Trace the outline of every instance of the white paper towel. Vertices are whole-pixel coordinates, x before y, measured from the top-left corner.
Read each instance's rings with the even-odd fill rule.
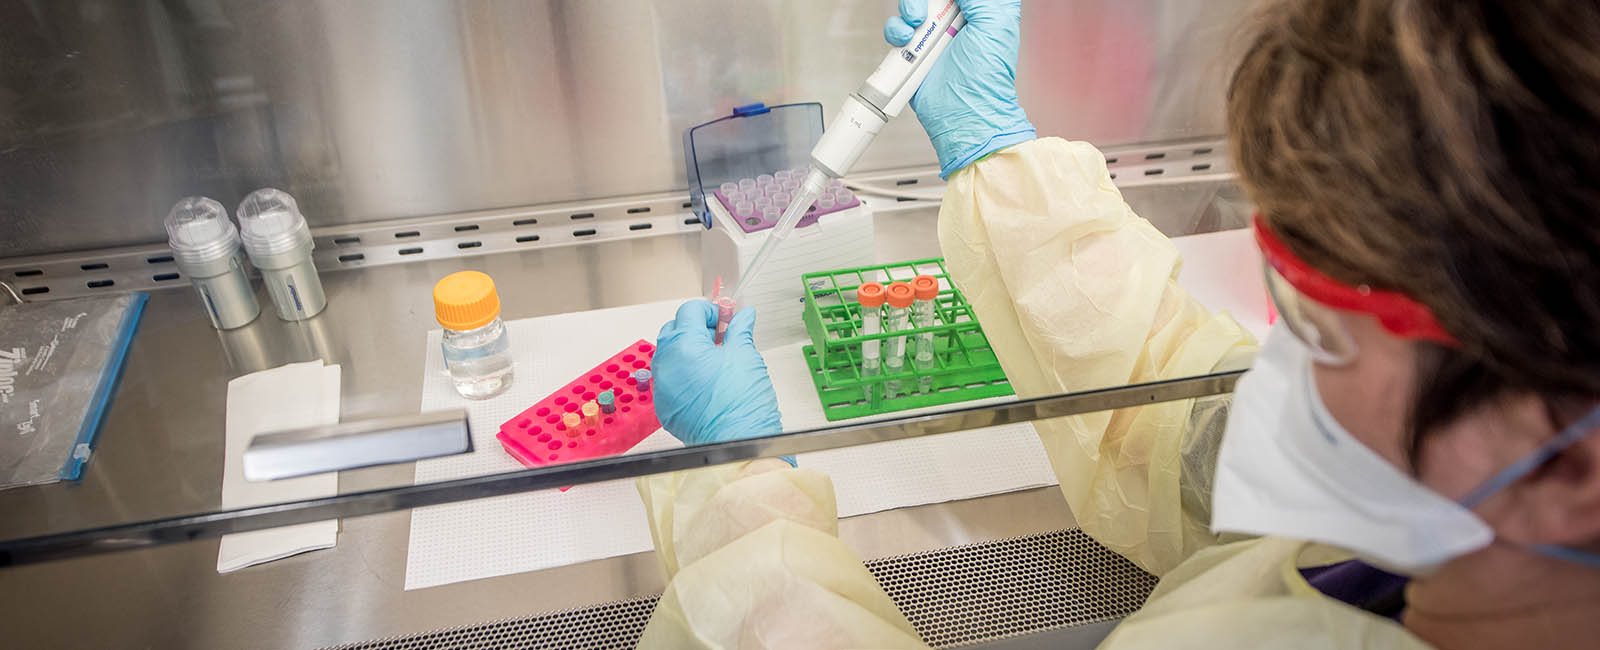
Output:
[[[408,590],[559,566],[652,549],[645,513],[631,479],[576,486],[564,493],[551,490],[417,509],[412,513],[406,584]],[[438,353],[440,332],[430,332],[420,411],[466,408],[475,443],[474,453],[417,462],[415,479],[417,484],[520,469],[495,438],[500,424],[624,346],[639,339],[652,340],[682,300],[508,322],[517,377],[508,392],[488,401],[469,401],[455,395]],[[1056,483],[1031,424],[1001,427],[801,455],[798,463],[826,472],[834,479],[841,516],[988,495]],[[763,351],[776,388],[786,430],[797,430],[826,424],[798,344]],[[680,443],[661,430],[636,446],[634,452],[674,447]]]
[[[235,378],[228,383],[225,422],[225,454],[221,506],[226,509],[329,496],[337,492],[337,473],[266,482],[246,482],[242,470],[242,455],[256,434],[338,423],[341,373],[339,365],[324,366],[321,360],[287,365]],[[224,536],[220,541],[217,572],[224,573],[312,550],[332,547],[336,542],[339,520],[325,521]]]

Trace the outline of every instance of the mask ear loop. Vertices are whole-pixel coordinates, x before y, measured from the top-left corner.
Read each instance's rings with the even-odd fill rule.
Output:
[[[1489,498],[1532,472],[1589,435],[1596,427],[1600,427],[1600,405],[1596,407],[1534,451],[1515,462],[1478,486],[1459,502],[1468,509],[1474,509]]]
[[[1600,405],[1596,407],[1539,448],[1520,459],[1483,483],[1459,502],[1468,509],[1474,509],[1489,498],[1532,472],[1589,435],[1596,427],[1600,427]],[[1594,568],[1600,568],[1600,554],[1549,544],[1529,544],[1526,548],[1546,556]]]

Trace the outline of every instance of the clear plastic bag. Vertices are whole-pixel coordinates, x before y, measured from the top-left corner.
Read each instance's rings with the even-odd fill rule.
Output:
[[[90,455],[99,424],[115,390],[124,359],[148,296],[135,293],[116,296],[74,299],[0,307],[0,488],[49,483],[64,479],[77,479]]]

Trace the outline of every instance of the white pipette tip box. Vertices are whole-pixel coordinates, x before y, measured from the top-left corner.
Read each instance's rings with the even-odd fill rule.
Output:
[[[804,294],[800,275],[821,269],[871,265],[876,257],[873,215],[870,206],[836,184],[825,192],[834,204],[828,211],[817,210],[808,215],[781,246],[777,247],[756,277],[749,278],[741,289],[739,308],[753,306],[757,308],[755,339],[758,348],[767,348],[806,340],[807,334],[801,316]],[[712,228],[701,236],[702,268],[705,295],[711,295],[716,278],[740,278],[772,231],[772,223],[747,224],[736,216],[719,195],[712,193],[706,203],[711,215]],[[847,198],[844,207],[838,205],[840,196]]]

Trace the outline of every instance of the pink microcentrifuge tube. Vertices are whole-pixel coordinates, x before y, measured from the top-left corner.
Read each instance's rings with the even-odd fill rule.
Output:
[[[781,210],[775,207],[769,207],[762,211],[761,216],[762,220],[776,222],[781,216]]]
[[[756,179],[758,185],[764,184],[768,184],[773,183],[775,179],[772,175],[768,174],[761,174]]]
[[[715,331],[714,343],[720,345],[723,343],[724,337],[734,313],[736,305],[731,297],[719,297],[714,300],[718,315],[718,320]]]
[[[751,201],[745,200],[735,203],[735,216],[742,217],[751,216],[755,214],[755,206]]]
[[[780,192],[782,191],[771,194],[775,206],[782,205],[786,209],[792,197],[786,192]]]
[[[833,209],[836,204],[833,198],[823,197],[818,200],[815,205],[818,210],[824,211]]]
[[[719,187],[719,188],[725,196],[729,196],[738,190],[738,184],[731,182],[724,182]]]
[[[722,296],[723,280],[721,276],[717,276],[714,281],[712,294],[709,300],[717,310],[718,318],[714,336],[714,343],[720,345],[722,342],[729,323],[733,315],[736,305],[732,298]]]
[[[750,178],[745,178],[738,181],[738,186],[741,191],[747,194],[756,189],[757,188],[757,184],[755,180]]]

